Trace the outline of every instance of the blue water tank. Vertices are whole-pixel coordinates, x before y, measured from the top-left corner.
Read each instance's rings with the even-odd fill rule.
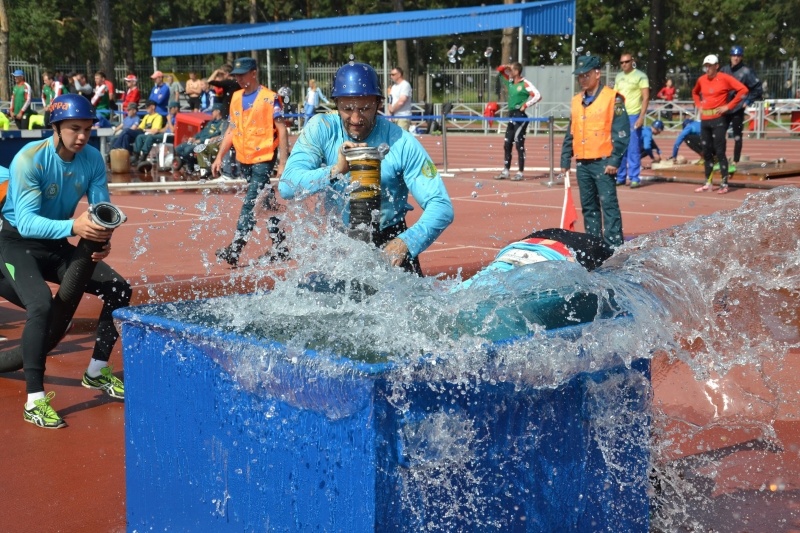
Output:
[[[114,317],[121,321],[126,389],[126,470],[128,531],[213,532],[417,532],[421,531],[588,532],[648,531],[649,399],[649,359],[578,374],[556,388],[537,388],[493,378],[492,347],[483,379],[472,383],[443,379],[433,382],[403,381],[400,397],[392,376],[397,364],[374,364],[293,351],[272,340],[233,335],[215,327],[176,319],[176,308],[191,317],[192,302],[118,309]],[[550,335],[576,337],[585,325],[553,330]],[[609,402],[608,390],[617,391]]]

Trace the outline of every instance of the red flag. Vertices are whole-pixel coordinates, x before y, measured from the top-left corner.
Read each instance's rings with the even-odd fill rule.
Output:
[[[561,229],[565,229],[574,231],[577,218],[577,213],[573,201],[569,176],[569,172],[566,172],[564,180],[564,190],[565,192],[560,225]]]

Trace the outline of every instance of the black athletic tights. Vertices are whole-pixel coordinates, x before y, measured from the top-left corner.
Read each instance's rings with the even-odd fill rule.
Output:
[[[504,168],[510,169],[512,157],[512,145],[516,144],[518,156],[518,166],[520,172],[524,172],[525,162],[525,142],[526,130],[528,125],[527,121],[513,121],[508,121],[504,144]],[[523,111],[516,110],[511,112],[510,118],[528,118]]]

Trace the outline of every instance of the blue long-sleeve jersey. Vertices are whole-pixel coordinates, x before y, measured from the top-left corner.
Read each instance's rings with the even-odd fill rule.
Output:
[[[677,157],[680,145],[682,144],[686,137],[692,134],[700,135],[700,128],[701,124],[700,121],[692,121],[685,127],[683,129],[677,138],[673,147],[672,156],[673,159]]]
[[[654,152],[660,155],[661,151],[655,142],[652,127],[648,126],[642,127],[642,149],[641,151],[643,155],[646,155],[653,159],[654,156]]]
[[[436,240],[454,218],[452,203],[437,169],[420,143],[410,134],[382,117],[377,117],[375,127],[364,143],[375,148],[385,142],[391,148],[381,163],[381,229],[398,224],[413,207],[408,202],[409,192],[424,211],[416,223],[398,236],[407,246],[411,256],[416,257]],[[293,147],[279,183],[279,193],[286,200],[301,195],[324,192],[327,207],[339,211],[345,224],[349,223],[349,207],[344,189],[350,181],[349,175],[331,184],[330,166],[336,164],[340,147],[346,141],[351,141],[338,114],[332,113],[312,117]]]
[[[9,183],[5,203],[2,209],[3,218],[18,230],[24,238],[57,239],[69,237],[72,233],[72,217],[81,199],[86,196],[90,204],[110,201],[105,164],[99,150],[89,145],[84,147],[71,162],[66,162],[56,153],[54,136],[41,141],[29,143],[14,157],[10,166],[10,178],[4,178],[0,175],[0,184],[7,179]]]

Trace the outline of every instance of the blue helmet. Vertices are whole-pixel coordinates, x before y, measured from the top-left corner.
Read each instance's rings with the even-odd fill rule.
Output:
[[[731,48],[730,55],[733,56],[743,56],[743,47],[739,45],[735,45]]]
[[[59,96],[54,99],[49,107],[50,113],[50,123],[53,124],[69,119],[97,121],[97,116],[90,102],[84,97],[78,94],[67,93]]]
[[[664,125],[663,121],[659,120],[653,121],[652,128],[655,129],[662,131],[664,130]]]
[[[335,76],[332,93],[332,98],[345,97],[369,96],[371,95],[383,97],[378,76],[376,72],[369,64],[350,62],[339,68]]]

